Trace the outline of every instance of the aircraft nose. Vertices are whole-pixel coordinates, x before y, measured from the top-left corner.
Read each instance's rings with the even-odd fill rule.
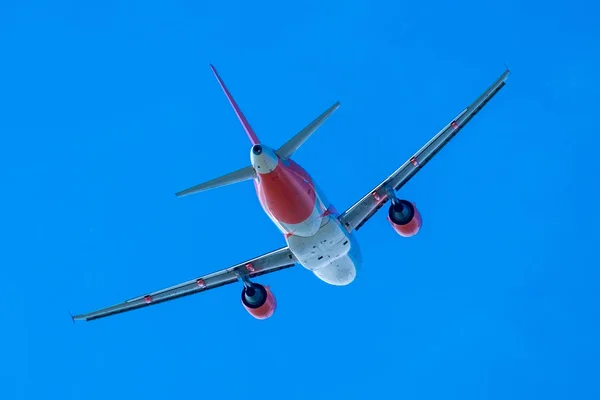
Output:
[[[258,155],[262,154],[263,151],[262,146],[257,144],[252,147],[252,152],[254,155]]]

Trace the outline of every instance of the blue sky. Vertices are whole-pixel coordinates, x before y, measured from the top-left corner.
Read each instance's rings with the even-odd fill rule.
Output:
[[[599,280],[597,251],[599,218],[597,113],[600,99],[597,6],[591,2],[404,2],[336,1],[280,2],[109,1],[3,2],[0,6],[0,131],[3,135],[0,157],[3,214],[0,307],[3,321],[0,372],[0,399],[120,399],[241,398],[251,395],[266,399],[307,398],[498,399],[594,399],[599,397]],[[283,238],[262,211],[249,182],[179,200],[174,192],[248,164],[249,142],[207,66],[214,62],[261,139],[276,147],[338,99],[343,105],[296,155],[341,212],[392,171],[478,95],[502,72],[506,61],[513,72],[506,87],[400,194],[417,203],[425,219],[421,234],[408,240],[396,236],[381,213],[358,232],[365,264],[352,286],[330,287],[299,267],[262,278],[276,293],[280,305],[272,320],[257,322],[242,310],[237,285],[92,323],[71,324],[67,311],[85,312],[225,267],[283,245]]]

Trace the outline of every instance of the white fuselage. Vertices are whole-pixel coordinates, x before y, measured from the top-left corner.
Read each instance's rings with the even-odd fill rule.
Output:
[[[260,155],[251,150],[251,162],[256,172],[255,187],[263,209],[285,237],[290,250],[302,266],[311,271],[320,279],[329,284],[341,286],[351,283],[355,278],[357,270],[362,260],[359,246],[354,235],[346,230],[339,221],[335,209],[312,180],[309,174],[292,160],[283,160],[267,147],[261,145]]]
[[[347,285],[355,279],[357,270],[362,262],[361,252],[355,236],[345,230],[336,217],[331,214],[323,218],[323,224],[315,234],[307,237],[291,235],[286,238],[289,248],[302,266],[311,271],[320,279],[329,284],[340,286]]]

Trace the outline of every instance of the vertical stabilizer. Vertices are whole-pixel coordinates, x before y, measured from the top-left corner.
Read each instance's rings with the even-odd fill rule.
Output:
[[[233,97],[225,85],[214,66],[211,64],[210,66],[214,74],[226,96],[234,110],[237,116],[248,136],[250,140],[253,145],[261,143],[244,115],[235,101]]]

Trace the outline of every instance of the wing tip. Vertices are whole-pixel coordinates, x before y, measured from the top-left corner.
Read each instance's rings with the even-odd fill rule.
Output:
[[[81,319],[81,316],[77,315],[75,315],[75,317],[69,309],[69,314],[72,322],[74,325],[76,320],[77,321]]]
[[[507,79],[509,75],[512,75],[512,72],[508,66],[506,62],[504,63],[505,69],[505,70],[503,74],[505,80]]]
[[[73,315],[71,311],[70,310],[68,311],[72,322],[74,325],[76,322],[77,321],[89,321],[89,318],[85,315]]]

